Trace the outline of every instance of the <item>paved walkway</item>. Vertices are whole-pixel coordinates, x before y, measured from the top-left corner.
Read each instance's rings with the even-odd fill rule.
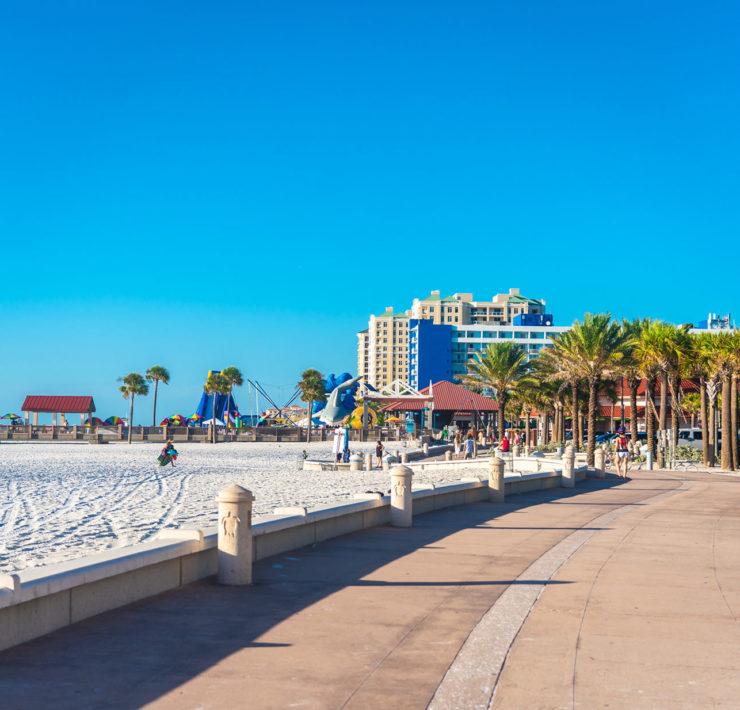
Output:
[[[276,708],[559,708],[740,708],[740,478],[699,473],[637,472],[633,480],[586,481],[570,493],[561,489],[516,497],[502,505],[480,503],[417,517],[413,529],[375,528],[256,564],[254,586],[237,590],[205,582],[92,619],[0,655],[0,708],[153,708],[159,709]]]

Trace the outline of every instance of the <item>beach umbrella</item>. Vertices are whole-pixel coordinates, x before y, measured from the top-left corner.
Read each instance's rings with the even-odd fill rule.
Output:
[[[86,423],[87,426],[104,426],[105,422],[99,418],[97,417],[93,417],[92,420],[88,420]]]
[[[110,416],[104,421],[104,425],[115,426],[120,425],[118,424],[123,424],[123,420],[120,417],[116,416]]]
[[[21,419],[22,418],[18,415],[13,413],[8,413],[1,417],[0,418],[1,419],[10,419],[12,420],[17,419]]]

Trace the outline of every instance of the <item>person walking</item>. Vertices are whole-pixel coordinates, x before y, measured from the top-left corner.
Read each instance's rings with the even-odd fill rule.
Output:
[[[628,441],[625,435],[625,429],[621,426],[618,430],[618,435],[614,441],[615,443],[615,460],[618,476],[627,479],[627,467],[629,459],[629,452]]]
[[[474,440],[472,434],[473,433],[469,433],[465,440],[464,445],[464,459],[472,459],[474,451]]]
[[[455,433],[454,440],[454,458],[458,460],[461,450],[461,442],[462,444],[461,436],[459,428]]]
[[[377,465],[378,468],[382,468],[382,459],[384,448],[382,443],[380,439],[378,439],[376,445],[376,449],[375,449]]]

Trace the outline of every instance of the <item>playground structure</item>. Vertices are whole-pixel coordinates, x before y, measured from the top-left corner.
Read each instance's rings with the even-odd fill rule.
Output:
[[[216,393],[209,394],[204,391],[199,404],[191,421],[197,417],[197,421],[204,425],[209,425],[214,418],[217,426],[226,426],[237,427],[239,420],[239,409],[231,393],[226,394]],[[219,370],[211,370],[208,374],[208,378],[212,375],[220,374]],[[228,422],[224,421],[228,416]]]

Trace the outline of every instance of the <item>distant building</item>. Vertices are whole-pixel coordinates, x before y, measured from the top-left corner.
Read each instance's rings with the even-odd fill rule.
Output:
[[[692,332],[715,331],[728,331],[736,329],[735,323],[731,319],[731,314],[726,314],[722,315],[714,313],[709,313],[707,319],[700,321],[693,325]]]
[[[553,316],[545,313],[545,300],[523,297],[517,288],[511,288],[508,294],[498,294],[490,301],[474,301],[471,293],[458,293],[442,298],[439,290],[422,299],[414,299],[411,308],[403,312],[397,312],[389,306],[381,315],[371,315],[366,329],[357,333],[358,372],[370,385],[379,388],[399,380],[418,388],[431,382],[447,380],[462,372],[470,350],[468,346],[480,341],[481,345],[499,337],[498,332],[502,328],[508,329],[500,337],[521,340],[530,355],[535,353],[546,339],[545,333],[567,330],[553,327]],[[468,337],[468,326],[481,327],[480,333],[497,333]],[[528,333],[526,339],[516,333]]]
[[[414,299],[411,310],[411,317],[417,319],[430,319],[436,324],[464,325],[475,324],[512,324],[514,317],[524,314],[543,314],[545,309],[545,301],[541,299],[530,299],[521,295],[518,288],[511,288],[508,294],[496,294],[491,301],[474,301],[472,293],[458,293],[442,298],[439,291],[432,291],[430,295],[422,299]]]
[[[408,372],[408,339],[409,317],[404,313],[394,313],[393,307],[387,307],[385,311],[378,315],[371,315],[367,329],[358,333],[358,375],[364,376],[366,382],[376,387],[381,387],[399,379],[407,382]]]

